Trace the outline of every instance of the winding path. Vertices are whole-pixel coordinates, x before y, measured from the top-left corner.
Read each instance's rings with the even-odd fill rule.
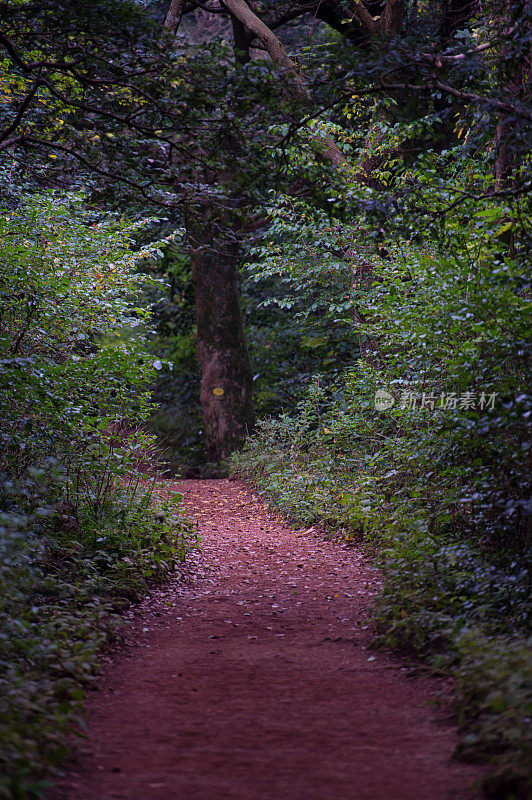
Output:
[[[358,550],[324,541],[311,531],[297,531],[272,516],[240,483],[221,480],[179,482],[188,512],[198,520],[204,546],[192,580],[158,592],[134,614],[130,646],[104,669],[100,688],[87,701],[88,739],[81,749],[76,767],[55,795],[68,800],[415,800],[455,800],[478,797],[471,785],[479,776],[479,769],[451,761],[456,734],[433,704],[439,683],[410,676],[410,669],[390,657],[369,650],[365,611],[378,584],[378,576]]]

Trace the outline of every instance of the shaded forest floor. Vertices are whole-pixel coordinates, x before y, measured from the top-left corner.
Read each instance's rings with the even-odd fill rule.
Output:
[[[378,586],[378,575],[359,550],[324,540],[313,531],[298,531],[272,515],[241,483],[224,480],[190,480],[168,485],[183,492],[186,510],[198,523],[203,545],[190,577],[152,594],[136,613],[129,634],[129,646],[115,656],[103,670],[100,686],[87,700],[88,739],[80,745],[77,763],[51,797],[69,800],[313,800],[344,798],[356,800],[453,800],[478,797],[472,786],[481,775],[479,768],[454,762],[451,757],[457,738],[447,716],[434,702],[443,687],[438,681],[413,675],[410,668],[396,659],[368,649],[367,608]]]

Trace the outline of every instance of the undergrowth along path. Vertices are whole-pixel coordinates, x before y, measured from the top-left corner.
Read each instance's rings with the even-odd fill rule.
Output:
[[[100,689],[87,700],[88,739],[82,748],[77,769],[55,795],[70,800],[344,800],[456,800],[478,797],[472,785],[480,775],[478,768],[451,761],[456,733],[433,702],[441,687],[436,681],[412,676],[408,667],[389,656],[368,649],[367,608],[378,586],[378,575],[359,550],[323,540],[313,531],[298,531],[272,515],[241,483],[224,480],[187,481],[167,484],[182,491],[187,512],[198,521],[203,546],[191,580],[154,593],[136,615],[134,643],[111,662],[103,672]]]

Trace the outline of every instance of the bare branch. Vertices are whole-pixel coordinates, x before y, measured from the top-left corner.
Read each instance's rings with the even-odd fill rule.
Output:
[[[403,82],[388,83],[381,79],[381,90],[386,91],[392,90],[425,91],[428,89],[437,89],[456,98],[461,100],[474,102],[488,105],[497,110],[527,120],[532,121],[532,112],[526,110],[517,105],[505,102],[492,98],[468,92],[463,92],[453,87],[436,80],[428,80],[418,84],[414,84]],[[357,91],[357,95],[365,92]],[[378,91],[378,89],[373,89],[370,91]]]
[[[301,5],[294,9],[290,9],[283,13],[277,18],[270,20],[266,23],[271,30],[273,30],[295,19],[304,14],[315,10],[316,4],[314,3],[309,3],[305,5]]]
[[[24,134],[18,134],[18,135],[4,141],[0,145],[0,152],[21,142],[24,140]]]
[[[444,64],[446,65],[458,63],[470,57],[475,56],[492,48],[500,44],[504,37],[501,36],[461,53],[455,54],[451,52],[443,53],[441,55],[424,53],[422,59],[432,64],[438,68],[442,68]],[[517,25],[504,34],[506,38],[517,30]]]
[[[293,98],[301,102],[308,103],[311,99],[309,90],[297,66],[290,58],[281,42],[259,17],[255,15],[244,0],[224,0],[224,4],[231,13],[254,35],[259,39],[269,54],[273,62],[282,74],[286,81],[288,90]]]
[[[20,123],[26,110],[37,92],[39,87],[44,82],[38,77],[34,82],[25,98],[24,98],[20,104],[16,115],[13,121],[4,131],[0,132],[0,143],[7,139],[16,129]]]
[[[527,120],[532,121],[532,113],[518,107],[512,104],[497,100],[493,98],[489,98],[473,93],[467,92],[463,92],[439,81],[431,81],[428,85],[459,99],[488,104],[495,108],[508,114],[512,114]]]

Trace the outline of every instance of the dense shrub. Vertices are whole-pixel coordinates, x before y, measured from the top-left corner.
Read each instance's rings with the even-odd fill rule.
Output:
[[[243,453],[234,458],[235,470],[252,480],[283,513],[306,523],[320,522],[371,548],[382,561],[384,584],[373,613],[378,642],[428,659],[436,670],[452,671],[457,680],[457,711],[464,734],[461,750],[490,756],[505,767],[498,777],[500,796],[515,797],[530,784],[530,644],[531,534],[530,447],[531,401],[527,389],[530,354],[526,214],[528,200],[501,201],[496,193],[481,205],[473,196],[492,181],[482,164],[458,146],[452,151],[422,153],[404,178],[416,187],[417,218],[411,222],[412,206],[398,202],[389,221],[376,213],[376,202],[358,204],[355,226],[308,204],[280,198],[271,210],[272,227],[253,270],[258,278],[280,274],[289,289],[287,301],[305,325],[334,327],[351,314],[364,358],[353,365],[335,386],[326,386],[316,376],[305,399],[292,413],[261,421]],[[360,198],[364,191],[354,187],[345,192],[341,202]],[[440,210],[458,196],[457,211]]]
[[[150,314],[138,304],[144,279],[135,273],[135,265],[146,253],[133,253],[134,238],[139,226],[86,209],[80,197],[48,195],[25,198],[20,210],[7,210],[0,218],[0,233],[4,246],[0,261],[0,503],[0,575],[3,591],[0,603],[0,796],[7,798],[40,797],[46,788],[46,771],[64,756],[67,733],[78,720],[84,689],[95,678],[99,648],[113,637],[119,613],[130,601],[140,599],[150,583],[163,577],[194,543],[190,527],[182,516],[177,495],[162,502],[153,490],[157,469],[153,440],[141,430],[151,406],[147,386],[155,371],[145,340]]]
[[[432,450],[428,448],[421,423],[409,427],[389,414],[374,413],[372,371],[360,366],[334,394],[322,390],[317,379],[295,416],[262,421],[243,453],[233,458],[237,473],[253,481],[264,497],[287,516],[305,524],[321,523],[348,539],[361,540],[381,562],[384,586],[374,606],[375,642],[427,660],[437,672],[451,672],[457,679],[456,709],[463,735],[459,749],[463,754],[495,758],[502,770],[492,782],[500,786],[501,796],[512,797],[516,785],[523,793],[531,754],[532,666],[530,647],[532,553],[523,534],[496,538],[495,514],[487,496],[474,514],[467,500],[469,475],[490,475],[490,462],[482,463],[478,454],[487,451],[472,439],[466,440],[479,461],[470,469],[465,441],[444,425],[456,452],[460,445],[464,468],[449,460],[445,437],[431,439]]]

